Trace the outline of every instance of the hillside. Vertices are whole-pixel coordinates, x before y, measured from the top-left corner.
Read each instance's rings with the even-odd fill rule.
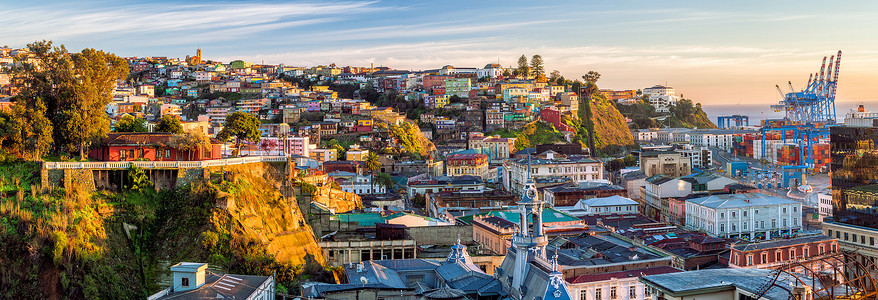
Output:
[[[633,120],[632,127],[638,129],[642,129],[658,127],[672,127],[695,128],[713,129],[717,127],[707,116],[703,110],[700,103],[694,103],[688,99],[682,99],[678,104],[669,108],[670,113],[658,113],[653,106],[642,101],[633,105],[616,105],[619,111],[625,116]]]
[[[279,291],[298,288],[298,281],[304,278],[333,282],[335,277],[316,262],[323,261],[322,252],[294,200],[286,201],[279,192],[282,167],[266,164],[256,167],[252,164],[206,170],[209,179],[197,180],[180,188],[155,192],[143,172],[135,169],[127,172],[125,192],[92,191],[87,177],[69,180],[66,187],[40,193],[40,167],[35,163],[0,163],[0,287],[0,298],[91,299],[127,299],[142,298],[167,286],[169,281],[169,265],[181,261],[209,262],[212,271],[242,274],[275,274]]]
[[[619,111],[614,104],[614,102],[607,99],[602,94],[596,94],[592,99],[591,105],[590,105],[595,137],[595,146],[599,149],[603,149],[603,153],[609,153],[618,152],[621,148],[635,145],[633,138],[626,122],[626,118]],[[585,101],[580,101],[580,118],[584,118]],[[582,141],[586,141],[583,137]]]
[[[427,157],[430,153],[436,149],[434,144],[429,139],[425,138],[420,129],[415,122],[407,119],[407,120],[398,126],[391,125],[389,129],[392,137],[397,141],[401,154],[406,154],[411,155],[413,159],[421,159]]]

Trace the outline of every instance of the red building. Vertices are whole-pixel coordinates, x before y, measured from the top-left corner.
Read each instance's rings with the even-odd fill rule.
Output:
[[[451,76],[445,75],[428,75],[423,77],[423,87],[427,92],[431,91],[435,88],[442,87],[444,91],[446,77],[447,78],[451,78]]]
[[[557,130],[562,131],[572,131],[572,128],[566,124],[563,123],[561,119],[561,112],[551,107],[544,109],[540,111],[540,117],[542,121],[552,124]]]
[[[89,157],[93,159],[104,161],[133,161],[137,160],[158,161],[197,161],[217,159],[222,159],[221,142],[215,139],[210,139],[211,146],[192,151],[179,150],[173,146],[173,134],[169,133],[110,133],[98,148],[90,150]]]
[[[828,254],[838,252],[838,239],[822,235],[818,235],[791,239],[780,239],[751,244],[742,244],[731,247],[731,251],[729,259],[729,267],[734,268],[752,268],[769,269],[784,265],[795,260],[822,256]],[[828,263],[825,261],[817,260],[818,263]]]
[[[323,164],[323,172],[328,174],[337,171],[341,171],[359,174],[361,174],[360,162],[356,161],[324,161]]]

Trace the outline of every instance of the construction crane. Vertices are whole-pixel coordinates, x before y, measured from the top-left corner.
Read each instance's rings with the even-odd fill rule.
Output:
[[[783,98],[778,104],[770,106],[777,111],[785,111],[787,119],[794,124],[810,124],[815,123],[834,124],[836,121],[835,98],[842,51],[839,50],[836,56],[829,56],[829,66],[826,65],[827,57],[824,57],[819,72],[815,74],[809,74],[809,79],[806,87],[802,90],[797,92],[793,87],[792,82],[787,82],[790,88],[790,92],[784,93],[777,84],[776,87]]]

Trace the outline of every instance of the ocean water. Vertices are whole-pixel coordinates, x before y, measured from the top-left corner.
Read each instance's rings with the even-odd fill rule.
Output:
[[[717,105],[703,104],[702,108],[712,122],[717,123],[717,116],[736,115],[744,115],[749,116],[750,125],[759,125],[763,119],[777,119],[785,117],[784,111],[776,112],[769,106],[775,103],[766,103],[764,104],[719,104]],[[856,109],[857,105],[863,104],[868,111],[878,112],[878,101],[862,102],[848,102],[836,101],[836,112],[838,120],[841,122],[846,114],[853,109]]]

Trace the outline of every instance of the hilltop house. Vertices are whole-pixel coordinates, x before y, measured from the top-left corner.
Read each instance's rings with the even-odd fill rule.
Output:
[[[89,157],[101,161],[134,161],[138,159],[152,161],[197,161],[217,159],[222,158],[221,141],[210,138],[210,147],[204,147],[194,150],[182,150],[180,146],[174,145],[174,135],[170,133],[110,133],[106,139],[97,148],[90,150]]]

